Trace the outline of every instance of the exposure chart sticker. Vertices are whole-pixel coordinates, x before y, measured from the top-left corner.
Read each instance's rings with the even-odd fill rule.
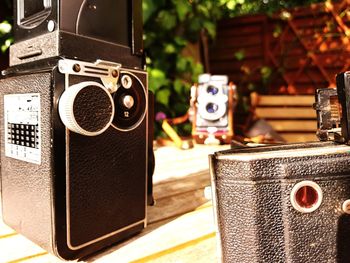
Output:
[[[40,94],[34,93],[32,94],[12,94],[4,96],[4,106],[5,148],[5,155],[12,158],[36,164],[41,164],[41,139],[40,116]]]

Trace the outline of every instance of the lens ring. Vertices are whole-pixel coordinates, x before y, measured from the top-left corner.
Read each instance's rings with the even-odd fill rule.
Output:
[[[211,114],[213,114],[219,110],[219,105],[215,103],[209,102],[208,104],[207,102],[206,108],[207,112]]]
[[[206,90],[208,94],[214,95],[218,94],[219,90],[218,88],[212,85],[210,85],[206,88],[208,89]]]
[[[309,213],[313,212],[318,209],[322,202],[323,196],[322,190],[318,184],[312,181],[304,181],[297,183],[293,188],[291,192],[290,199],[292,206],[298,211],[302,213]]]

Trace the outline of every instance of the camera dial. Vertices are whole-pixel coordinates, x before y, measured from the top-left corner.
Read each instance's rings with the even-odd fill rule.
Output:
[[[96,82],[83,82],[66,88],[59,101],[59,114],[62,121],[69,130],[76,133],[87,136],[96,136],[103,133],[111,125],[115,111],[113,99],[111,95],[104,86]]]
[[[112,126],[117,129],[121,131],[128,131],[134,129],[139,126],[146,114],[147,108],[147,95],[144,87],[142,83],[135,75],[130,72],[126,71],[122,71],[118,90],[112,94],[115,106],[115,110],[116,112],[112,122]]]

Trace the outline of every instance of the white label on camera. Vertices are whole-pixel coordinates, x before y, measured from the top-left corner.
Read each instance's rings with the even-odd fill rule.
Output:
[[[41,135],[40,114],[41,110],[40,105],[40,94],[36,93],[32,93],[30,94],[12,94],[4,96],[4,124],[5,156],[36,164],[41,164]]]

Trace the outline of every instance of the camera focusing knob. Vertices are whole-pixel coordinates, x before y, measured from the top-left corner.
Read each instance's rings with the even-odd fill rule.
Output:
[[[63,93],[59,101],[58,108],[60,117],[65,126],[71,131],[86,136],[96,136],[104,132],[111,124],[113,120],[115,111],[113,99],[107,89],[102,85],[96,82],[81,82],[81,83],[68,87]]]

